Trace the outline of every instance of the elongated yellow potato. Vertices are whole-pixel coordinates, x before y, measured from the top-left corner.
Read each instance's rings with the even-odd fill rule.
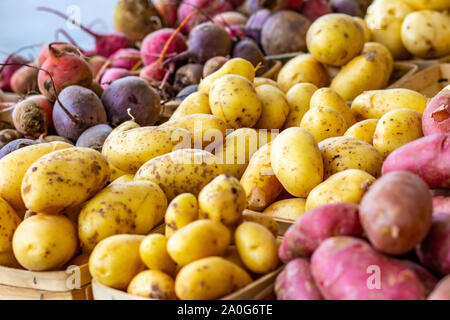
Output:
[[[0,233],[0,265],[10,267],[17,267],[18,265],[12,249],[12,241],[13,235],[15,231],[21,220],[17,214],[14,210],[4,199],[0,198],[0,226],[1,224]]]

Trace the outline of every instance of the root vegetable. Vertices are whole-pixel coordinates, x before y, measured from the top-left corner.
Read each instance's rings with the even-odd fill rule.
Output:
[[[10,84],[12,91],[18,94],[25,94],[31,91],[35,91],[37,88],[37,80],[38,70],[29,68],[24,66],[15,71],[11,78]]]
[[[44,108],[40,104],[35,101],[30,99],[26,99],[16,105],[14,108],[12,115],[13,122],[15,127],[18,131],[26,136],[31,136],[36,137],[46,132],[47,130],[47,125],[46,114]]]
[[[177,30],[168,28],[164,28],[149,34],[145,38],[142,43],[141,48],[141,56],[142,60],[145,65],[149,65],[159,59],[162,52],[167,42],[172,36],[172,34]],[[185,39],[182,34],[177,33],[175,37],[169,45],[165,54],[168,56],[178,54],[187,50],[187,44]]]
[[[122,68],[110,68],[105,71],[101,78],[100,83],[102,89],[105,90],[110,84],[119,79],[131,76],[133,75],[129,70]]]
[[[199,84],[202,77],[203,65],[199,64],[187,64],[178,69],[175,75],[174,85],[174,89],[178,91],[182,89],[187,86],[195,84]]]

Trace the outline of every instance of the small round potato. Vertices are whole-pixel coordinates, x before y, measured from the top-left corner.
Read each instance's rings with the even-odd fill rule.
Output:
[[[278,252],[278,248],[276,239],[272,233],[267,228],[260,224],[253,222],[244,222],[239,225],[235,232],[235,243],[240,256],[243,262],[250,271],[259,274],[265,274],[275,269],[279,265]]]
[[[209,95],[201,92],[194,92],[184,99],[172,115],[170,120],[172,120],[189,115],[194,114],[211,114],[211,110],[209,104]]]
[[[13,253],[12,247],[12,243],[13,235],[18,225],[20,224],[21,220],[17,214],[14,210],[4,199],[0,198],[0,262],[0,266],[15,267],[19,266]]]
[[[175,263],[170,257],[167,251],[167,239],[164,235],[160,234],[150,234],[141,242],[139,250],[140,256],[142,260],[147,267],[152,270],[158,270],[163,272],[169,275],[173,275],[175,271],[176,267]]]
[[[306,112],[301,121],[300,126],[305,129],[312,134],[316,141],[319,142],[328,138],[333,137],[342,136],[347,129],[347,123],[342,115],[335,110],[329,107],[323,106],[316,106],[318,107],[313,107]]]
[[[262,85],[255,88],[258,98],[262,104],[262,111],[261,116],[258,121],[255,125],[255,128],[264,129],[280,129],[285,122],[290,110],[285,94],[281,90],[274,86],[270,85]]]
[[[279,218],[291,220],[295,220],[302,215],[305,211],[306,199],[302,198],[294,198],[290,199],[286,199],[278,201],[273,203],[262,212],[262,214],[276,218]]]
[[[37,214],[26,219],[17,227],[12,242],[14,254],[18,261],[24,268],[34,271],[49,271],[58,270],[66,264],[75,254],[78,248],[78,240],[75,225],[67,218],[63,216],[53,215]]]
[[[368,119],[356,123],[347,130],[344,135],[345,136],[349,137],[371,144],[373,143],[373,137],[378,121],[378,119]]]
[[[145,270],[136,275],[131,281],[126,291],[130,294],[147,298],[161,300],[176,300],[175,288],[175,284],[173,279],[168,275],[158,270]]]
[[[310,101],[313,94],[318,88],[314,84],[308,83],[298,83],[290,88],[286,95],[287,100],[290,107],[290,111],[283,128],[287,128],[295,126],[299,126],[302,119],[305,113],[309,110],[310,106]]]
[[[246,206],[246,193],[239,181],[235,177],[228,175],[220,175],[213,180],[203,188],[198,197],[199,211],[199,219],[210,219],[220,222],[229,227],[234,226],[239,221]]]
[[[193,194],[187,193],[183,193],[174,198],[170,203],[167,209],[165,216],[165,236],[169,239],[173,234],[174,232],[192,222],[198,219],[198,205],[197,198]]]
[[[405,109],[396,109],[385,114],[379,121],[374,134],[373,143],[374,147],[379,151],[382,156],[386,157],[393,151],[403,145],[419,138],[423,136],[422,127],[422,115],[414,110],[403,108]]]

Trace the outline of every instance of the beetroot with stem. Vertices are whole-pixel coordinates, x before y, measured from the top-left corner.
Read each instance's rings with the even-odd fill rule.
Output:
[[[178,7],[181,2],[181,0],[153,0],[153,3],[155,7],[159,13],[162,20],[164,26],[172,28],[176,26],[177,22],[177,17]]]
[[[151,83],[155,81],[161,81],[165,78],[167,71],[167,70],[161,66],[161,64],[157,61],[143,68],[140,72],[139,77]]]
[[[150,34],[143,40],[141,48],[141,56],[142,60],[145,65],[149,65],[159,59],[169,39],[173,37],[173,35],[176,31],[175,29],[165,28],[166,29],[161,29]],[[187,44],[185,39],[182,34],[177,33],[168,47],[165,53],[167,56],[171,55],[178,54],[187,50]]]
[[[63,42],[53,42],[52,44],[53,48],[54,48],[61,51],[73,53],[79,55],[80,55],[80,50],[74,45],[69,43]],[[50,54],[49,51],[49,46],[47,45],[42,46],[42,47],[38,56],[38,66],[42,66]]]
[[[47,123],[46,114],[44,108],[40,104],[35,101],[31,99],[25,99],[17,104],[14,108],[12,115],[13,123],[17,131],[25,136],[29,136],[37,138],[42,134],[47,132]]]
[[[122,68],[111,68],[106,70],[103,74],[101,78],[100,84],[103,90],[104,90],[113,82],[119,79],[133,75],[133,73],[126,69]]]
[[[71,22],[79,27],[85,32],[89,34],[95,38],[95,46],[94,53],[106,57],[108,57],[114,53],[118,50],[124,48],[128,48],[131,46],[131,42],[127,35],[123,33],[118,33],[102,34],[96,33],[84,26],[71,19],[66,15],[54,9],[49,8],[45,7],[37,7],[37,11],[44,11],[52,13],[66,20]]]
[[[34,101],[40,105],[43,108],[46,115],[47,131],[49,131],[53,126],[52,114],[53,108],[53,104],[43,95],[32,95],[27,98],[27,100],[29,100]]]

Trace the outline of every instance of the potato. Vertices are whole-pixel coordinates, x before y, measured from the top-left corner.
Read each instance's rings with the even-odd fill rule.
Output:
[[[134,175],[132,174],[125,174],[112,181],[111,184],[115,184],[124,183],[133,182],[134,180]]]
[[[49,143],[44,143],[28,146],[17,150],[0,159],[0,196],[5,200],[19,213],[25,210],[25,205],[22,199],[21,188],[23,178],[28,168],[37,160],[41,157],[51,152],[63,149],[71,148],[74,146],[67,143],[61,142],[53,142]]]
[[[436,286],[434,290],[432,292],[427,298],[427,300],[450,300],[450,275],[449,275],[440,280],[439,282]]]
[[[281,90],[274,86],[270,85],[261,85],[255,89],[257,94],[258,99],[261,101],[262,106],[262,110],[261,115],[258,121],[255,125],[255,128],[264,129],[280,129],[285,122],[290,110],[285,94]]]
[[[246,267],[242,261],[237,250],[236,246],[229,246],[227,250],[227,251],[223,257],[226,260],[231,262],[244,270],[246,270]]]
[[[412,12],[405,17],[401,29],[401,38],[407,50],[416,56],[424,58],[438,58],[450,54],[450,28],[448,27],[450,24],[450,17],[447,13],[430,10],[422,10],[420,11]]]
[[[159,186],[152,182],[146,181],[134,181],[126,183],[119,183],[111,184],[85,203],[81,211],[78,221],[79,236],[82,246],[84,252],[91,252],[97,243],[106,238],[115,234],[147,234],[159,223],[163,220],[167,205],[167,201],[163,192]]]
[[[209,95],[212,86],[215,81],[221,77],[225,75],[238,75],[248,79],[252,84],[255,77],[255,69],[252,63],[244,59],[240,58],[234,58],[227,61],[220,69],[201,80],[197,91]]]
[[[317,107],[313,107],[306,112],[301,121],[300,127],[305,129],[310,132],[317,142],[324,140],[331,137],[342,136],[347,129],[347,124],[343,116],[335,110],[329,107],[323,106],[319,106]]]
[[[297,197],[306,197],[315,186],[322,182],[323,176],[323,163],[320,151],[314,138],[307,130],[297,127],[293,127],[285,130],[273,140],[271,150],[271,165],[276,176],[286,190],[291,194]]]
[[[212,113],[224,121],[229,128],[237,129],[243,127],[253,127],[260,118],[262,110],[262,105],[251,82],[242,76],[234,75],[225,75],[216,80],[212,86],[209,95],[209,100]]]
[[[390,153],[401,146],[417,139],[423,136],[422,127],[422,118],[421,114],[413,110],[404,108],[405,109],[396,109],[385,114],[379,121],[376,127],[373,139],[373,145],[380,153],[383,157],[387,157]]]
[[[448,85],[430,100],[425,109],[423,113],[422,122],[422,128],[425,135],[429,135],[439,133],[445,133],[450,132],[450,115],[449,111],[450,101],[450,85]]]
[[[236,225],[236,224],[242,216],[242,212],[246,206],[246,193],[239,181],[235,177],[228,175],[220,175],[213,180],[202,189],[198,196],[199,212],[199,219],[210,219],[220,222],[229,227]]]
[[[24,268],[34,271],[49,271],[58,270],[64,266],[75,254],[78,248],[78,242],[76,229],[74,224],[67,218],[63,216],[38,214],[26,219],[20,223],[16,230],[12,241],[13,251],[17,260]]]
[[[356,139],[348,137],[337,137],[327,139],[319,143],[319,148],[321,152],[324,164],[324,177],[325,179],[338,172],[349,169],[359,169],[365,171],[375,177],[380,176],[383,158],[380,154],[372,145]]]
[[[360,223],[358,205],[351,203],[340,202],[342,203],[333,203],[320,206],[308,211],[298,219],[288,229],[283,238],[282,243],[279,249],[279,256],[282,261],[286,263],[298,257],[310,257],[320,244],[322,242],[328,238],[335,236],[346,236],[363,237],[363,229]]]
[[[264,85],[271,85],[278,88],[278,89],[282,90],[281,86],[275,81],[271,79],[262,77],[255,77],[254,82],[253,80],[253,85],[255,89],[259,86]]]
[[[68,208],[74,207],[82,203],[94,195],[105,186],[109,180],[110,172],[109,166],[106,160],[101,153],[89,148],[70,148],[64,150],[54,151],[40,158],[29,167],[24,176],[21,189],[24,202],[28,209],[37,213],[56,214]]]
[[[431,226],[432,216],[432,198],[426,183],[417,176],[408,172],[394,172],[383,176],[373,185],[363,198],[360,208],[360,214],[361,222],[368,237],[373,246],[378,250],[386,253],[400,255],[408,252],[421,242],[427,234]]]
[[[304,214],[305,210],[306,199],[302,198],[294,198],[290,199],[286,199],[278,201],[273,203],[265,209],[262,213],[265,215],[270,216],[275,218],[279,218],[291,220],[295,220]]]
[[[194,92],[184,99],[169,119],[172,120],[182,117],[194,114],[211,114],[211,110],[209,104],[209,98],[208,94],[200,92]]]
[[[407,59],[410,55],[403,44],[401,36],[401,28],[403,21],[407,15],[411,13],[413,10],[407,3],[407,1],[376,0],[368,7],[365,21],[372,34],[372,40],[382,44],[388,48],[395,60]]]
[[[188,149],[186,150],[177,150],[165,155],[153,159],[145,163],[136,174],[135,180],[148,180],[157,183],[165,193],[169,202],[179,194],[188,192],[197,195],[205,185],[217,176],[223,173],[222,165],[218,163],[216,157],[208,152],[200,150]]]
[[[286,94],[286,98],[290,107],[290,111],[283,128],[287,128],[295,126],[299,126],[302,119],[305,113],[309,110],[310,106],[310,101],[313,94],[318,88],[314,84],[308,83],[298,83],[291,87]]]
[[[184,300],[207,300],[218,299],[224,296],[240,289],[252,282],[252,280],[248,273],[233,263],[220,257],[208,257],[191,263],[181,269],[176,278],[175,283],[175,291],[179,299]]]
[[[417,10],[430,9],[438,9],[436,10],[446,9],[450,8],[450,2],[449,4],[447,0],[405,0],[406,4],[407,3],[412,7]]]
[[[339,236],[330,238],[324,241],[313,254],[311,260],[311,268],[312,274],[324,298],[332,300],[417,300],[425,298],[425,289],[415,272],[400,261],[387,257],[377,252],[365,241],[347,236]]]
[[[366,119],[379,119],[388,112],[396,109],[405,108],[411,109],[423,114],[427,104],[427,98],[418,92],[412,90],[400,88],[394,88],[396,89],[374,90],[366,91],[356,97],[353,101],[350,109],[358,121]]]
[[[429,295],[433,290],[436,286],[439,280],[423,266],[417,263],[413,262],[409,260],[402,260],[400,261],[410,269],[414,271],[424,286],[426,294],[427,295]]]
[[[350,16],[345,14],[334,13],[324,15],[315,20],[307,32],[307,46],[312,55],[319,61],[325,64],[333,66],[341,66],[345,64],[361,52],[365,42],[363,30],[359,23]]]
[[[175,271],[176,267],[175,263],[170,257],[167,251],[167,239],[164,235],[160,234],[150,234],[140,243],[139,253],[142,260],[147,267],[152,270],[158,270],[163,272],[169,275],[173,275]]]
[[[267,215],[261,214],[263,213],[252,211],[248,209],[244,210],[242,215],[242,219],[244,222],[247,221],[258,223],[262,225],[268,229],[274,236],[275,237],[277,237],[279,232],[278,227],[278,223],[271,217]]]
[[[165,234],[168,238],[172,236],[174,232],[188,224],[198,219],[198,205],[197,198],[193,194],[187,193],[183,193],[174,198],[170,203],[167,209],[165,216]]]
[[[12,244],[13,235],[18,225],[20,224],[21,220],[17,214],[14,210],[4,199],[0,198],[0,220],[1,224],[0,233],[0,265],[10,267],[17,267],[18,265],[13,253]]]
[[[281,184],[273,172],[270,159],[271,149],[271,143],[262,146],[258,151],[257,150],[251,158],[249,164],[244,173],[240,181],[247,195],[247,206],[249,209],[258,211],[263,209],[273,202],[281,192],[283,188]]]
[[[387,48],[381,44],[372,42],[368,42],[364,46],[362,54],[354,58],[343,67],[332,81],[330,87],[340,94],[345,101],[350,101],[363,92],[367,90],[374,90],[383,88],[387,86],[389,80],[393,70],[393,57]]]
[[[115,181],[121,177],[126,175],[131,176],[131,174],[126,173],[126,172],[119,169],[113,165],[109,162],[108,161],[108,166],[109,164],[111,174],[110,175],[110,182],[111,182]]]
[[[273,270],[277,267],[279,262],[278,257],[278,247],[274,235],[265,227],[260,224],[253,222],[244,222],[237,227],[234,237],[237,249],[243,262],[250,271],[259,274],[265,274]]]
[[[140,244],[145,237],[141,235],[114,235],[99,242],[92,252],[89,261],[89,272],[95,280],[106,286],[121,290],[126,290],[130,282],[137,274],[146,268],[140,258],[139,251]]]
[[[152,299],[165,300],[176,300],[175,287],[174,280],[168,275],[158,270],[145,270],[136,275],[131,281],[127,289],[127,293],[134,295]]]
[[[277,77],[277,82],[285,93],[296,84],[299,83],[311,83],[320,88],[328,85],[330,80],[326,67],[311,55],[309,54],[301,54],[296,57],[288,61],[281,69]]]
[[[375,178],[366,172],[358,169],[349,169],[337,173],[333,175],[313,189],[308,195],[305,208],[307,211],[319,206],[330,203],[349,202],[358,204],[371,185],[375,182]]]
[[[367,119],[356,123],[352,126],[345,132],[344,136],[359,140],[365,142],[369,144],[373,144],[373,137],[378,121],[378,119]]]
[[[352,18],[359,24],[363,31],[364,38],[364,42],[368,42],[372,41],[372,33],[367,24],[362,18],[353,16],[355,17]],[[372,0],[368,0],[370,1]]]
[[[124,122],[115,128],[108,136],[103,143],[102,152],[103,155],[106,156],[106,152],[109,148],[112,140],[119,134],[126,131],[141,127],[133,120],[128,121]]]
[[[230,243],[231,237],[229,230],[222,224],[214,220],[197,220],[176,231],[169,239],[167,245],[167,250],[170,256],[177,264],[182,266],[199,259],[211,256],[220,256],[224,254]]]
[[[182,148],[189,148],[191,145],[191,133],[185,129],[174,127],[141,127],[124,131],[113,135],[110,140],[108,136],[108,145],[102,149],[103,156],[116,167],[125,172],[133,174],[146,162],[154,158],[168,153],[174,150]]]

